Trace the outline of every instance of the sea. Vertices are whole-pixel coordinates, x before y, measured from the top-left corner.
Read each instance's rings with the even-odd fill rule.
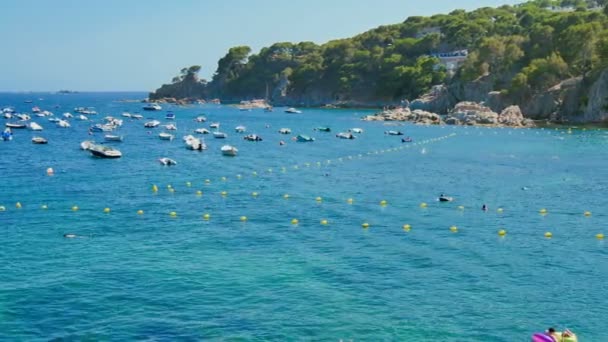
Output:
[[[302,114],[286,114],[285,109],[240,111],[236,106],[209,104],[182,106],[163,104],[160,112],[143,112],[145,93],[4,93],[0,95],[0,109],[11,105],[16,111],[30,113],[34,105],[59,117],[77,107],[95,107],[87,122],[69,118],[71,128],[60,128],[46,118],[31,116],[44,131],[15,130],[12,141],[0,141],[0,335],[1,341],[438,341],[529,341],[532,334],[550,328],[573,330],[581,341],[607,341],[608,246],[599,234],[608,234],[608,130],[568,127],[519,129],[413,125],[406,123],[361,121],[371,110],[301,108]],[[104,142],[103,133],[89,133],[89,128],[109,115],[125,121],[115,133],[124,137],[124,142],[104,143],[122,151],[122,159],[100,159],[79,148],[82,141]],[[227,140],[204,135],[207,151],[186,150],[182,137],[217,121]],[[177,125],[173,142],[158,139],[163,127],[144,129],[144,123],[152,119]],[[335,134],[357,128],[364,130],[352,140],[338,139]],[[227,143],[239,149],[237,157],[223,156],[219,149]],[[39,135],[49,140],[48,145],[32,145],[31,138]],[[158,160],[164,156],[176,160],[177,166],[162,166]],[[312,136],[315,142],[295,142],[297,134]],[[252,132],[264,139],[253,143],[242,138]],[[121,116],[123,112],[143,114],[141,121]],[[450,203],[437,201],[441,194],[454,198]],[[245,134],[234,132],[237,125],[247,126]],[[164,120],[168,110],[177,116],[173,121]],[[280,128],[291,128],[292,135],[278,134]],[[193,119],[204,115],[208,120],[201,124]],[[388,135],[387,131],[402,131],[403,136]]]

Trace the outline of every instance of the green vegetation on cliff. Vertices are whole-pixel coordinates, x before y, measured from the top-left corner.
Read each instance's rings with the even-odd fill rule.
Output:
[[[293,43],[285,42],[273,44],[254,54],[248,46],[233,47],[220,61],[213,79],[205,87],[205,95],[227,99],[262,98],[268,95],[272,98],[303,99],[312,94],[327,101],[369,100],[394,101],[416,98],[436,84],[444,83],[469,82],[482,76],[491,78],[494,89],[514,98],[528,98],[567,78],[577,76],[592,80],[608,65],[608,12],[605,7],[608,0],[536,0],[519,5],[477,9],[471,12],[460,10],[428,17],[410,17],[402,23],[382,26],[351,38],[331,41],[321,45],[310,42]],[[174,79],[174,85],[186,81],[190,71],[186,68],[181,77]]]

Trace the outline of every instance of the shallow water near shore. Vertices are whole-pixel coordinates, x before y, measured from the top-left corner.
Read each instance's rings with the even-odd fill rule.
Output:
[[[78,94],[0,94],[0,107],[11,105],[24,112],[35,105],[59,115],[76,107],[93,106],[100,113],[92,121],[127,111],[164,121],[166,109],[176,113],[176,139],[170,142],[158,140],[161,129],[144,129],[145,120],[126,119],[120,132],[125,142],[112,144],[123,152],[121,160],[96,159],[78,148],[81,140],[102,141],[103,134],[87,135],[90,122],[71,121],[72,127],[64,130],[41,118],[32,118],[46,129],[40,133],[16,129],[13,141],[0,143],[2,186],[0,221],[0,340],[45,340],[60,338],[79,340],[224,340],[282,340],[527,341],[532,333],[552,326],[574,330],[582,341],[607,341],[605,295],[608,290],[607,246],[595,234],[608,232],[605,195],[608,191],[608,132],[600,130],[521,129],[399,125],[359,121],[373,111],[306,109],[299,115],[291,115],[278,108],[272,113],[209,104],[178,107],[163,104],[163,112],[141,112],[142,103],[116,102],[123,98],[143,98],[146,94],[86,93]],[[229,136],[224,142],[206,136],[207,152],[187,151],[180,137],[216,121]],[[297,143],[276,132],[284,126],[317,139],[312,143]],[[233,128],[242,124],[265,139],[261,142],[247,142]],[[365,130],[354,140],[339,140],[334,134],[357,126]],[[240,149],[237,158],[221,156],[220,147],[227,142]],[[402,144],[400,136],[387,136],[386,130],[401,130],[415,142]],[[157,163],[160,157],[174,158],[179,164],[168,168]],[[48,145],[33,145],[29,139],[37,134],[50,140]],[[456,199],[443,204],[436,200],[442,192]],[[204,125],[192,120],[203,112],[208,120]],[[313,130],[319,126],[331,126],[331,134]],[[45,174],[48,167],[54,168],[55,176]],[[508,234],[501,238],[497,232],[503,228]],[[553,239],[545,239],[545,232],[553,232]],[[63,238],[66,233],[76,234],[77,238]]]

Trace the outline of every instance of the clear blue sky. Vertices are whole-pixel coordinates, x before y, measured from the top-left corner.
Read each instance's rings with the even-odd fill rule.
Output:
[[[449,12],[455,8],[472,9],[484,6],[497,6],[522,2],[515,0],[434,0],[430,1],[390,0],[191,0],[0,0],[0,91],[38,91],[66,89],[85,91],[140,90],[149,91],[170,80],[182,67],[196,64],[203,65],[201,76],[209,78],[216,69],[218,59],[224,55],[229,47],[237,45],[250,45],[256,52],[262,47],[280,41],[311,41],[322,43],[332,39],[349,37],[380,25],[397,23],[412,15],[429,15]]]

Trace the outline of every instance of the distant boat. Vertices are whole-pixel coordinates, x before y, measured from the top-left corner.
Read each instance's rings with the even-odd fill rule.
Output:
[[[221,147],[221,151],[223,155],[228,156],[236,156],[238,152],[238,150],[236,147],[229,145],[225,145]]]
[[[360,134],[363,133],[363,129],[359,128],[353,128],[349,130],[351,132],[356,134]]]
[[[46,138],[36,136],[32,138],[32,143],[37,144],[47,144],[48,142]]]
[[[391,130],[389,131],[385,131],[385,134],[390,135],[396,136],[403,135],[405,135],[400,131],[395,131]]]
[[[172,124],[169,124],[164,126],[166,128],[164,129],[171,130],[177,130],[177,129],[176,125]]]
[[[76,118],[81,121],[85,121],[89,120],[87,116],[81,114]]]
[[[149,128],[154,128],[159,126],[160,125],[160,121],[156,120],[151,120],[153,121],[146,122],[144,125],[144,127]]]
[[[57,127],[63,128],[67,128],[71,127],[71,126],[68,121],[59,119],[56,123]]]
[[[298,142],[311,142],[315,141],[315,139],[309,136],[300,134],[300,135],[297,136],[296,139]]]
[[[35,122],[31,122],[29,125],[30,130],[35,131],[41,131],[43,130],[42,126],[38,124]]]
[[[413,142],[413,139],[409,137],[405,137],[407,138],[403,138],[402,141],[401,139],[402,143],[406,143]]]
[[[218,128],[220,127],[220,123],[216,123],[218,122],[214,123],[211,123],[209,127],[212,128]]]
[[[263,139],[259,136],[255,134],[250,134],[246,136],[245,135],[244,140],[251,141],[262,141]]]
[[[138,120],[143,118],[143,116],[139,114],[131,114],[131,118],[136,119]]]
[[[341,139],[349,139],[351,140],[356,138],[352,133],[348,133],[343,132],[339,133],[335,136]]]
[[[151,103],[143,107],[143,110],[150,111],[158,111],[162,110],[162,107],[159,105],[155,103]]]
[[[159,161],[162,165],[168,166],[172,166],[177,165],[177,162],[174,160],[169,158],[163,157],[164,158],[160,158]]]
[[[27,127],[28,126],[24,123],[5,123],[5,125],[7,128],[18,129],[23,129]]]
[[[41,110],[39,107],[35,106],[30,110],[34,113],[38,113],[42,111]],[[31,103],[30,101],[29,103]]]
[[[108,146],[104,146],[95,144],[92,144],[89,149],[92,155],[97,157],[113,159],[122,157],[122,153],[118,150]]]
[[[4,141],[8,141],[12,140],[12,132],[10,128],[6,128],[1,135],[2,140]]]
[[[242,133],[246,131],[246,127],[241,125],[240,125],[236,127],[235,128],[235,132],[240,133]]]
[[[80,143],[80,148],[83,150],[89,150],[94,144],[94,142],[89,140],[87,140]]]
[[[122,137],[124,136],[112,135],[105,135],[104,137],[105,141],[114,142],[122,142],[124,138]]]
[[[315,130],[322,132],[331,132],[331,128],[329,127],[317,127]]]
[[[300,114],[303,112],[294,108],[289,108],[285,110],[285,113],[294,114]]]
[[[170,112],[166,114],[165,119],[168,120],[175,120],[175,114],[171,112]]]
[[[205,122],[207,120],[205,116],[197,116],[199,117],[195,118],[195,121],[198,122]]]
[[[27,121],[31,119],[31,117],[29,115],[25,114],[17,114],[15,115],[19,120],[23,121]]]
[[[195,130],[195,133],[200,134],[210,134],[210,131],[205,128],[200,128]]]
[[[73,114],[72,114],[68,112],[65,113],[64,112],[62,116],[65,118],[73,118]]]
[[[171,134],[163,132],[162,131],[159,135],[159,138],[162,140],[166,140],[170,141],[173,140],[174,136]]]
[[[34,102],[31,100],[25,100],[24,103],[29,103],[27,104]]]
[[[130,113],[126,112],[122,112],[124,113],[120,114],[124,117],[130,118],[132,117]]]
[[[280,134],[286,134],[284,135],[291,134],[291,129],[287,128],[281,128],[279,131]]]
[[[202,151],[207,149],[207,147],[204,141],[204,140],[199,139],[191,135],[188,135],[183,138],[187,148],[191,150],[195,150]]]
[[[213,134],[214,138],[219,139],[223,139],[227,138],[227,134],[223,132],[217,131],[215,132],[213,132]]]

